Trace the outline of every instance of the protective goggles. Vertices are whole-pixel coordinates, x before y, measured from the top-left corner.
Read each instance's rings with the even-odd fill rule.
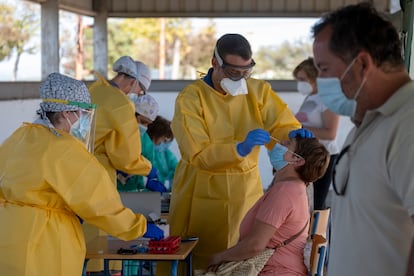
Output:
[[[96,121],[96,104],[92,104],[80,102],[71,101],[58,99],[44,99],[43,102],[53,102],[68,105],[75,106],[79,108],[79,115],[75,115],[78,117],[79,124],[77,128],[75,133],[70,133],[77,138],[84,143],[88,151],[93,154],[94,150],[95,131]]]
[[[214,54],[217,60],[219,65],[223,70],[225,75],[229,78],[234,81],[238,81],[242,78],[247,79],[250,77],[254,67],[256,64],[254,60],[252,59],[251,63],[249,65],[243,66],[239,66],[230,64],[225,62],[220,56],[216,47],[214,50]]]

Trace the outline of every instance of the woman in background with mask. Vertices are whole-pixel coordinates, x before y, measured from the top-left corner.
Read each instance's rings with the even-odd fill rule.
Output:
[[[316,79],[318,75],[317,67],[315,67],[313,58],[310,57],[304,60],[294,69],[293,74],[294,77],[297,81],[297,89],[300,94],[306,96],[295,117],[301,122],[303,126],[310,130],[328,150],[331,156],[330,163],[325,175],[317,181],[313,183],[314,197],[313,208],[319,210],[326,209],[326,199],[329,189],[332,177],[333,165],[337,157],[339,150],[336,139],[339,121],[339,115],[338,115],[327,108],[322,102],[317,93]]]
[[[172,183],[174,176],[175,170],[178,162],[177,158],[173,152],[169,148],[174,138],[171,128],[171,122],[165,118],[161,116],[157,116],[153,123],[148,126],[147,132],[153,142],[155,151],[154,158],[152,161],[153,166],[157,168],[158,172],[158,180],[166,186],[167,190],[171,191]]]
[[[83,82],[53,72],[40,87],[40,97],[42,101],[38,112],[40,116],[34,123],[25,123],[0,145],[0,220],[3,224],[0,228],[0,275],[17,275],[24,276],[57,275],[64,276],[81,275],[86,249],[80,218],[112,235],[124,240],[131,240],[142,236],[155,237],[152,232],[152,225],[146,226],[146,220],[143,215],[134,213],[123,206],[118,193],[105,169],[87,149],[85,139],[87,133],[93,137],[93,113],[89,93]]]

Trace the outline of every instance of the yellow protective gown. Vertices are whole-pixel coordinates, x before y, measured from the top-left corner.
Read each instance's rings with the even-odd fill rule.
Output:
[[[85,242],[80,222],[77,216],[111,234],[125,240],[133,239],[143,235],[146,230],[146,220],[143,215],[134,213],[122,205],[119,195],[104,168],[86,149],[82,143],[67,133],[61,132],[61,137],[57,137],[45,126],[34,124],[25,124],[8,137],[0,147],[0,275],[27,276],[38,276],[53,275],[66,276],[81,275],[85,256]]]
[[[236,144],[244,140],[249,131],[258,128],[265,129],[273,136],[279,139],[286,139],[290,131],[302,127],[288,107],[271,88],[268,82],[249,78],[247,82],[249,94],[245,95],[234,96],[221,94],[202,80],[198,80],[186,87],[176,98],[175,111],[171,126],[182,156],[176,169],[172,191],[169,221],[171,235],[190,236],[199,236],[199,243],[194,251],[194,268],[206,268],[208,259],[213,254],[231,247],[238,241],[240,223],[245,214],[263,193],[263,189],[258,166],[259,147],[255,147],[252,152],[245,157],[241,157],[236,151]]]
[[[115,188],[117,184],[116,179],[116,170],[120,170],[126,173],[147,176],[152,168],[151,163],[142,155],[139,128],[135,116],[135,109],[134,105],[124,93],[118,88],[113,86],[100,75],[98,73],[98,80],[92,84],[89,88],[92,103],[97,104],[96,117],[96,127],[95,136],[94,153],[98,160],[107,170],[112,180]],[[95,227],[84,223],[83,227],[87,241],[91,240],[99,235],[105,235]],[[99,260],[92,260],[88,262],[88,271],[99,271],[103,269],[103,262]],[[111,262],[111,269],[120,269],[119,262]]]
[[[129,174],[140,175],[146,176],[150,172],[152,165],[146,158],[141,155],[141,142],[139,128],[135,116],[135,108],[133,104],[123,92],[117,88],[113,86],[100,75],[98,80],[92,84],[89,88],[92,103],[97,104],[96,118],[95,147],[94,154],[107,170],[111,177],[116,187],[116,170],[120,170]]]

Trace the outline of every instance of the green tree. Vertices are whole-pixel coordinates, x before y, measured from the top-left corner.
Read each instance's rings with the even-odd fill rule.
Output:
[[[39,31],[39,16],[35,11],[31,4],[19,1],[17,6],[11,6],[4,3],[0,4],[0,41],[2,41],[0,48],[0,60],[8,59],[15,55],[15,59],[13,69],[13,79],[16,80],[18,71],[18,68],[21,56],[25,53],[31,54],[35,54],[39,47],[32,42],[33,36]]]
[[[123,55],[129,55],[137,59],[142,61],[152,68],[158,68],[160,56],[159,54],[161,25],[159,24],[160,18],[142,18],[138,19],[110,20],[108,26],[108,39],[109,65],[113,64],[116,59]],[[170,69],[174,63],[179,65],[179,78],[185,76],[189,66],[193,66],[197,68],[199,64],[190,64],[195,60],[192,56],[191,60],[186,59],[191,56],[191,49],[197,53],[201,53],[200,48],[196,48],[192,45],[199,39],[203,39],[203,36],[199,34],[193,35],[193,29],[190,18],[165,18],[165,63]],[[208,35],[211,35],[211,31]]]
[[[213,55],[213,51],[215,46],[217,33],[215,24],[213,20],[210,20],[208,25],[195,34],[190,34],[187,36],[188,46],[184,55],[182,64],[183,70],[183,76],[186,78],[193,78],[198,77],[196,72],[203,73],[207,73],[207,69],[211,67],[211,60]]]
[[[286,41],[278,46],[263,46],[253,55],[257,65],[254,72],[254,77],[269,79],[293,79],[292,73],[293,69],[304,59],[312,55],[312,46],[310,41],[306,39],[302,39],[291,42]]]
[[[14,19],[13,15],[15,11],[15,8],[7,5],[3,3],[0,3],[0,42],[1,40],[0,48],[0,61],[10,57],[15,44],[16,30],[12,23]]]

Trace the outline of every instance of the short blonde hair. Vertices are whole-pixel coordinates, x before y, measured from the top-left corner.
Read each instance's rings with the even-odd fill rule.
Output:
[[[318,75],[318,71],[314,64],[314,59],[311,57],[309,57],[297,65],[293,72],[293,75],[296,79],[298,73],[303,70],[307,76],[310,80],[315,81]]]

